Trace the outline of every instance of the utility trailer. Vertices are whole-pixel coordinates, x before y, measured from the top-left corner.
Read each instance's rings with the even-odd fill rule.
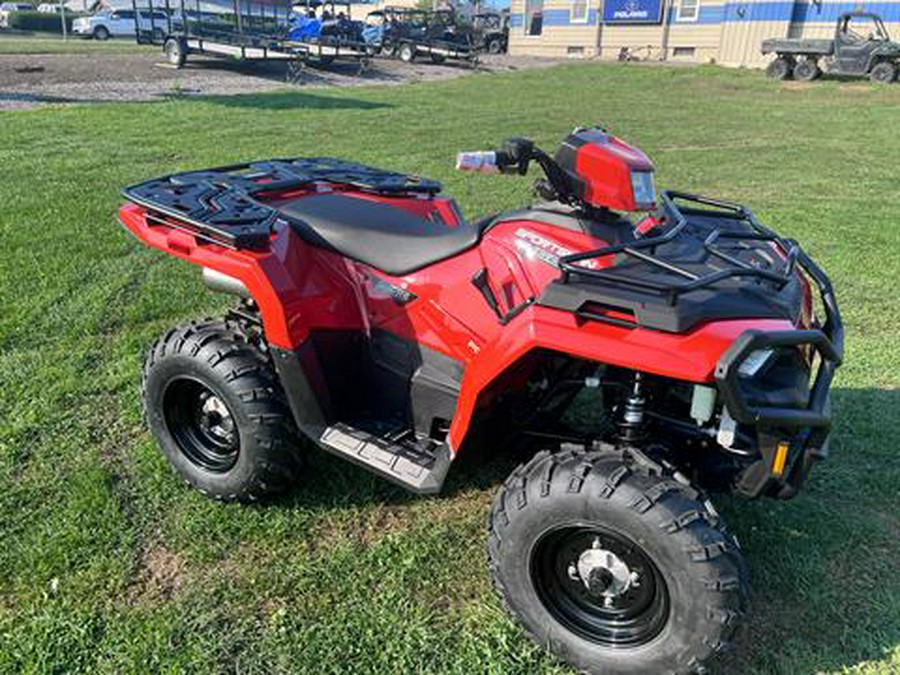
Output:
[[[177,69],[184,66],[190,54],[202,54],[241,60],[283,61],[288,63],[288,79],[294,82],[298,79],[309,62],[331,63],[335,58],[348,56],[361,61],[365,53],[335,44],[313,44],[288,39],[293,9],[291,0],[162,0],[131,0],[136,12],[141,1],[141,9],[149,9],[152,17],[158,11],[166,16],[165,22],[153,20],[147,25],[135,23],[136,40],[140,44],[162,45],[167,61]]]
[[[879,15],[867,12],[847,12],[838,17],[834,39],[787,39],[775,38],[764,40],[762,46],[762,54],[775,54],[776,58],[768,65],[767,72],[770,77],[781,80],[792,78],[801,81],[811,81],[821,76],[823,70],[837,75],[868,76],[873,82],[889,83],[895,80],[900,66],[900,43],[892,41]]]
[[[466,62],[473,66],[477,66],[479,50],[475,46],[472,28],[459,25],[454,11],[450,9],[425,12],[424,24],[419,30],[409,31],[407,35],[396,40],[396,53],[402,61],[410,63],[420,56],[429,56],[434,63],[441,63],[447,59]]]
[[[368,42],[381,54],[387,56],[396,56],[401,41],[420,38],[425,33],[428,12],[417,8],[388,6],[368,13],[366,21],[369,27],[366,32]]]

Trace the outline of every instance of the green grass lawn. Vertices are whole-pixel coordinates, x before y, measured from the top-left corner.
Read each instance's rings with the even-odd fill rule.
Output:
[[[648,152],[657,164],[660,184],[746,202],[769,224],[800,241],[831,275],[842,302],[848,333],[847,361],[836,383],[833,458],[818,469],[803,495],[788,503],[721,499],[719,505],[741,539],[753,571],[753,610],[746,635],[718,669],[721,673],[899,673],[900,669],[900,369],[896,322],[900,312],[900,199],[896,179],[900,147],[900,88],[829,82],[797,87],[769,82],[758,72],[587,64],[400,87],[303,92],[139,104],[76,106],[0,114],[0,400],[0,672],[39,672],[568,673],[524,639],[490,592],[483,556],[485,511],[510,459],[452,474],[446,496],[420,500],[323,453],[312,455],[306,483],[275,504],[253,507],[212,503],[176,480],[142,425],[138,391],[142,354],[156,336],[183,319],[220,313],[229,301],[204,290],[196,269],[143,248],[121,231],[115,218],[120,186],[159,174],[268,156],[337,155],[442,179],[470,216],[528,201],[529,180],[453,174],[455,151],[491,147],[507,135],[529,135],[549,149],[575,124],[601,123]]]
[[[64,41],[61,35],[39,33],[21,34],[6,34],[0,33],[0,55],[7,54],[96,54],[100,55],[133,52],[160,48],[136,44],[133,38],[118,38],[103,42],[71,36]]]

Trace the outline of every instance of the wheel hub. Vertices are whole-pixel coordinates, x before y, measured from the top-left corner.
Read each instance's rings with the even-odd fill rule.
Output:
[[[198,426],[213,439],[230,446],[234,442],[235,428],[233,417],[224,402],[217,396],[206,390],[200,394],[202,403],[199,410]]]
[[[219,473],[227,472],[237,463],[241,444],[238,423],[224,399],[203,382],[189,377],[178,377],[167,384],[163,400],[163,411],[166,425],[179,449],[190,462],[210,472]]]
[[[575,524],[553,527],[536,540],[531,556],[530,572],[538,595],[550,615],[568,629],[593,642],[618,647],[629,647],[646,643],[661,631],[669,617],[669,594],[663,577],[656,565],[639,544],[624,535],[597,524]]]
[[[639,574],[631,569],[619,556],[603,547],[599,537],[595,537],[590,548],[585,549],[578,558],[569,565],[568,574],[570,579],[581,582],[592,596],[602,599],[606,606],[612,606],[617,598],[627,593],[629,589],[638,587],[640,583]]]

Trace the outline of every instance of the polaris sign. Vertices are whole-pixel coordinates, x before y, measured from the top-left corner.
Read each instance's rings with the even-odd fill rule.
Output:
[[[627,24],[631,23],[660,24],[662,17],[662,8],[663,0],[606,0],[604,8],[604,23],[610,24],[619,23]]]

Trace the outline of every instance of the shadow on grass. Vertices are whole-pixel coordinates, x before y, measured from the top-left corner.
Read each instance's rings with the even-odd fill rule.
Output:
[[[348,97],[341,97],[330,95],[319,95],[305,92],[289,91],[267,93],[227,95],[199,96],[192,95],[179,97],[211,103],[231,108],[252,108],[264,110],[306,109],[313,110],[365,110],[394,107],[388,103],[364,100]]]
[[[900,466],[889,461],[900,424],[900,390],[835,390],[836,429],[831,460],[816,469],[801,495],[791,502],[756,501],[725,495],[715,499],[734,532],[739,536],[752,570],[751,612],[735,649],[713,667],[716,673],[782,673],[839,671],[862,662],[883,659],[900,644],[900,579],[894,563],[900,556],[900,498],[895,487],[900,481]],[[267,508],[314,507],[318,505],[358,507],[370,504],[404,505],[419,498],[326,453],[314,453],[309,473],[317,478]],[[509,450],[496,453],[461,455],[441,496],[434,499],[452,500],[465,491],[496,489],[525,455]],[[874,476],[872,466],[880,467]]]

